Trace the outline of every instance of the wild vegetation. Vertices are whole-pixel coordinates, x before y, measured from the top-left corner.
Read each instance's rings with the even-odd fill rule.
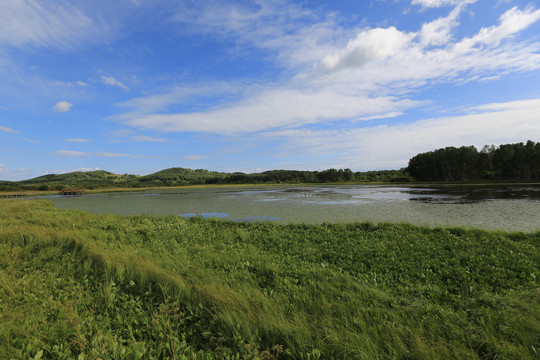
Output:
[[[0,359],[98,359],[537,359],[540,355],[540,233],[509,233],[451,228],[426,228],[409,225],[364,223],[309,225],[279,225],[268,223],[239,223],[195,218],[99,215],[55,209],[48,201],[2,200],[0,206]]]
[[[540,142],[527,141],[527,143],[507,144],[496,147],[486,145],[479,152],[474,146],[454,148],[456,147],[449,147],[425,153],[421,153],[410,159],[408,167],[409,174],[418,181],[459,181],[482,180],[540,180]]]
[[[139,176],[126,174],[122,175],[115,174],[105,171],[75,172],[64,174],[50,174],[31,179],[16,182],[0,181],[0,191],[39,190],[44,191],[71,188],[99,189],[114,188],[130,188],[176,186],[208,184],[248,184],[309,183],[381,182],[410,181],[404,170],[391,170],[360,172],[354,172],[349,169],[331,169],[320,171],[273,170],[260,173],[247,174],[243,173],[228,173],[214,172],[201,169],[170,168],[145,176]]]

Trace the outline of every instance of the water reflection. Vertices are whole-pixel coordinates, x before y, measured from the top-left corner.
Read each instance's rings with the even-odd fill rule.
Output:
[[[254,197],[259,201],[266,202],[283,201],[293,199],[309,204],[332,205],[362,204],[385,201],[411,201],[428,203],[463,204],[476,202],[489,201],[495,199],[540,199],[540,189],[533,187],[506,187],[502,188],[492,187],[484,187],[478,188],[466,187],[423,188],[403,187],[358,186],[354,187],[297,187],[278,190],[247,190],[236,192],[231,192],[231,196],[239,196]]]
[[[420,225],[437,226],[462,226],[491,229],[533,231],[540,230],[540,186],[461,186],[427,187],[383,186],[302,186],[226,187],[158,190],[136,193],[109,193],[96,196],[84,196],[73,198],[55,197],[50,199],[58,208],[73,208],[99,213],[134,214],[175,214],[187,218],[197,216],[238,221],[272,221],[280,223],[311,223],[365,221],[382,222],[406,222]]]
[[[410,200],[423,201],[431,203],[435,202],[460,204],[469,203],[489,201],[500,199],[512,200],[540,200],[540,187],[526,186],[455,186],[432,189],[416,189],[411,192],[422,196]],[[436,196],[429,196],[434,191],[442,193]]]

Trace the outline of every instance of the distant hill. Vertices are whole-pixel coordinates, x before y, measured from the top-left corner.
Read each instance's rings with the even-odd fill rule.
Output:
[[[149,175],[141,176],[126,174],[120,175],[102,170],[84,172],[80,171],[63,174],[49,174],[22,181],[0,181],[0,191],[41,190],[54,190],[83,188],[87,189],[104,188],[128,188],[206,184],[300,184],[384,182],[389,183],[403,183],[413,181],[444,181],[448,182],[487,181],[538,181],[540,177],[540,142],[527,141],[527,143],[505,144],[498,147],[486,145],[479,153],[474,146],[450,147],[416,155],[410,159],[408,167],[397,170],[382,170],[362,172],[354,172],[350,169],[329,169],[321,171],[275,170],[248,174],[240,172],[229,173],[210,171],[203,169],[191,169],[176,167],[162,170]]]
[[[272,170],[259,173],[248,174],[240,172],[229,173],[210,171],[203,169],[189,169],[178,167],[165,169],[149,175],[141,176],[126,174],[121,175],[102,170],[84,172],[80,171],[62,174],[49,174],[22,181],[0,181],[0,191],[37,190],[54,190],[83,188],[88,189],[111,188],[129,188],[207,184],[276,184],[283,183],[287,184],[304,183],[341,183],[364,182],[405,182],[410,180],[405,170],[392,170],[361,172],[354,172],[349,169],[331,169],[320,171]]]
[[[110,172],[102,170],[92,171],[84,172],[80,171],[62,174],[49,174],[26,180],[20,181],[22,183],[40,183],[63,182],[78,181],[95,180],[116,179],[120,176]]]
[[[202,169],[193,170],[179,167],[165,169],[152,174],[140,177],[139,181],[142,183],[155,183],[161,185],[195,184],[202,184],[206,183],[210,180],[225,179],[229,174],[225,173],[215,172]]]
[[[139,177],[135,175],[120,175],[102,170],[84,172],[80,171],[62,174],[49,174],[34,178],[17,182],[13,182],[12,184],[18,183],[27,188],[33,188],[41,190],[57,190],[65,188],[74,188],[78,187],[91,188],[99,187],[97,188],[120,186],[120,187],[135,183]]]

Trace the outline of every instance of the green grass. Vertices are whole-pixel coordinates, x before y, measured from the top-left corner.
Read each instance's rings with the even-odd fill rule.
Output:
[[[0,202],[0,358],[87,359],[513,359],[540,359],[540,233],[509,233],[459,229],[432,229],[403,224],[348,224],[298,225],[252,224],[172,217],[94,215],[78,211],[60,211],[45,201],[4,200]]]

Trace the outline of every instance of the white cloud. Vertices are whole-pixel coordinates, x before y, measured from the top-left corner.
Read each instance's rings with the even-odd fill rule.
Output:
[[[67,138],[63,141],[69,142],[80,143],[89,142],[92,140],[81,138]]]
[[[95,35],[104,30],[95,22],[66,1],[62,1],[10,0],[11,1],[0,1],[0,45],[21,46],[28,44],[39,46],[69,47],[75,45],[80,38],[88,39],[91,34]]]
[[[58,150],[52,154],[59,156],[66,157],[96,157],[119,158],[160,158],[158,157],[149,156],[131,155],[133,154],[115,153],[102,151],[94,152],[84,152],[69,150]]]
[[[101,76],[101,79],[103,83],[107,85],[120,87],[122,89],[126,91],[129,91],[129,88],[121,82],[116,79],[113,77]]]
[[[167,140],[162,138],[153,137],[144,135],[136,135],[129,138],[131,141],[138,142],[167,142]]]
[[[56,155],[67,157],[75,157],[88,156],[92,154],[90,153],[86,153],[77,151],[67,150],[60,150],[55,152]]]
[[[540,11],[529,7],[524,10],[514,8],[501,15],[498,25],[483,28],[474,36],[454,39],[453,31],[459,25],[458,18],[469,1],[422,2],[426,5],[455,5],[448,15],[423,24],[417,31],[407,32],[394,27],[346,30],[338,26],[331,30],[332,19],[319,18],[311,12],[302,13],[301,8],[290,6],[291,14],[276,9],[280,1],[256,5],[255,10],[238,7],[224,7],[222,11],[184,16],[181,21],[196,23],[226,36],[235,36],[244,42],[251,42],[257,46],[277,51],[277,57],[293,74],[290,80],[235,93],[245,98],[194,112],[175,113],[167,110],[174,104],[189,104],[187,93],[174,89],[167,93],[134,99],[120,104],[130,110],[114,119],[136,128],[166,132],[199,132],[219,134],[236,134],[292,128],[338,121],[347,122],[396,116],[425,102],[411,100],[412,95],[427,84],[454,83],[495,79],[503,74],[540,69],[540,43],[526,43],[513,40],[515,35],[540,19]],[[301,17],[305,20],[302,27],[295,20]],[[267,23],[275,19],[277,25]],[[198,97],[195,90],[192,95]]]
[[[480,148],[484,145],[524,142],[528,140],[536,140],[540,138],[540,124],[537,117],[540,112],[540,98],[530,100],[488,104],[470,109],[470,113],[451,117],[428,119],[406,124],[399,124],[392,126],[378,126],[345,130],[289,130],[265,133],[264,138],[281,139],[287,145],[281,145],[280,151],[284,151],[288,155],[302,153],[321,155],[330,155],[338,164],[322,164],[323,169],[333,166],[350,167],[350,164],[355,164],[359,170],[398,168],[406,166],[409,159],[416,154],[448,146],[466,146],[473,145]]]
[[[8,127],[2,126],[0,126],[0,131],[4,132],[13,133],[19,133],[19,132],[15,130]]]
[[[231,82],[227,83],[223,82],[212,81],[203,83],[185,84],[181,86],[174,86],[165,93],[135,98],[118,104],[120,107],[131,108],[133,113],[146,114],[165,109],[172,105],[181,103],[190,104],[199,104],[209,97],[214,98],[224,96],[236,95],[258,91],[256,87],[249,84],[238,82],[239,83]]]
[[[24,168],[17,168],[15,169],[6,167],[5,164],[0,164],[0,173],[2,177],[0,180],[5,180],[14,181],[19,180],[22,175],[28,173],[29,171],[28,169]]]
[[[59,112],[66,112],[70,111],[70,109],[74,105],[66,101],[60,101],[62,102],[58,102],[54,107],[54,111]]]
[[[467,41],[472,45],[483,44],[490,46],[497,46],[502,40],[511,36],[519,32],[528,27],[532,24],[540,20],[540,10],[534,11],[532,7],[529,7],[523,11],[518,9],[517,7],[513,7],[502,15],[499,19],[499,25],[486,28],[482,28],[478,34]]]
[[[209,157],[205,156],[197,155],[194,155],[190,156],[184,156],[183,159],[188,160],[192,160],[194,161],[206,159]]]
[[[325,71],[338,71],[347,68],[359,68],[371,62],[376,62],[395,55],[404,50],[409,44],[414,35],[409,34],[399,31],[394,27],[384,29],[380,28],[371,29],[359,33],[355,39],[349,41],[346,47],[336,54],[325,57],[322,61],[322,65]]]
[[[421,48],[424,48],[431,45],[434,46],[443,46],[452,40],[452,30],[459,25],[457,18],[464,7],[462,6],[456,6],[447,17],[442,17],[430,22],[423,24],[419,34]]]
[[[98,167],[90,168],[84,167],[82,167],[76,170],[77,171],[81,171],[86,172],[91,171],[95,171],[102,170]]]
[[[540,10],[534,11],[530,7],[523,11],[514,8],[504,13],[500,18],[499,25],[481,29],[476,35],[452,41],[451,30],[458,25],[457,16],[463,8],[459,5],[447,16],[423,25],[420,31],[415,33],[405,33],[393,30],[394,36],[387,39],[378,37],[372,30],[364,31],[358,37],[369,38],[374,45],[380,48],[390,47],[396,43],[395,38],[402,39],[393,56],[382,58],[367,67],[365,61],[350,61],[349,51],[341,51],[331,62],[342,65],[336,69],[345,73],[334,76],[329,80],[352,86],[356,83],[378,84],[385,86],[408,88],[420,86],[428,81],[441,82],[458,82],[476,77],[476,80],[492,76],[498,72],[505,72],[529,70],[540,68],[540,43],[525,44],[508,41],[514,35],[540,19]],[[359,45],[359,52],[364,52],[363,45]],[[326,59],[322,59],[322,66],[327,65]],[[366,44],[365,40],[359,44]]]
[[[478,0],[412,0],[412,5],[421,5],[423,9],[424,8],[443,7],[443,6],[456,5],[475,3]]]
[[[168,141],[167,139],[156,137],[146,135],[138,134],[134,130],[130,129],[120,129],[111,131],[111,135],[116,139],[111,140],[116,143],[129,142],[146,142],[163,143]]]
[[[401,100],[389,97],[366,98],[345,93],[333,92],[324,89],[316,92],[303,91],[294,89],[278,89],[266,91],[257,96],[229,107],[205,112],[181,114],[124,114],[121,119],[128,124],[134,127],[157,130],[165,132],[205,132],[217,134],[229,134],[255,132],[280,127],[300,126],[310,124],[340,120],[344,118],[353,118],[357,120],[365,120],[399,115],[404,110],[420,104],[407,99]]]
[[[55,86],[68,87],[72,87],[73,85],[73,83],[69,82],[67,82],[55,80],[50,82],[50,85]]]
[[[231,39],[241,45],[249,45],[277,52],[277,60],[289,66],[303,66],[312,61],[321,59],[331,50],[336,40],[341,41],[338,34],[344,31],[336,21],[334,14],[324,15],[286,0],[279,0],[257,1],[231,4],[231,2],[218,0],[210,2],[181,2],[176,12],[175,20],[183,25],[194,28],[194,33],[208,33]]]
[[[77,85],[83,87],[88,86],[86,85],[88,84],[83,81],[80,80],[76,82]]]

